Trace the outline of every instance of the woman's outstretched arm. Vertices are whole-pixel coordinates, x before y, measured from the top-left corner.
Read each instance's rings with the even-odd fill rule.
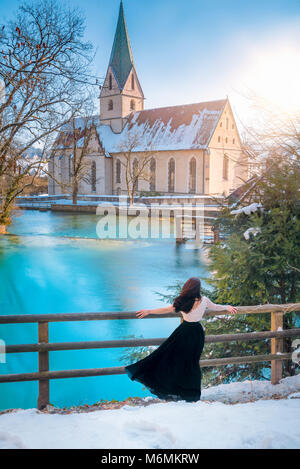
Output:
[[[238,313],[237,312],[237,309],[234,307],[230,305],[222,305],[213,303],[211,300],[207,298],[207,302],[206,304],[207,308],[208,308],[214,311],[219,311],[226,310],[231,313],[234,314]]]
[[[165,314],[171,313],[176,311],[173,305],[169,305],[169,306],[163,308],[159,308],[150,310],[141,310],[136,313],[137,317],[139,318],[143,318],[148,315],[153,314],[158,314],[156,315]]]

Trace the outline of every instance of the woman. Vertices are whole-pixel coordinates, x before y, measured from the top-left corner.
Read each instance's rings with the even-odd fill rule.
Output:
[[[231,313],[236,313],[237,309],[229,305],[218,305],[213,303],[206,297],[201,295],[201,281],[197,278],[190,278],[184,285],[180,294],[174,301],[173,305],[152,310],[141,310],[137,312],[137,318],[143,318],[150,314],[164,314],[176,312],[181,312],[184,320],[159,347],[147,357],[124,368],[131,379],[142,383],[154,394],[161,399],[170,400],[183,400],[191,402],[200,400],[201,392],[201,372],[199,362],[204,345],[204,329],[200,322],[206,308],[216,311],[226,310]]]

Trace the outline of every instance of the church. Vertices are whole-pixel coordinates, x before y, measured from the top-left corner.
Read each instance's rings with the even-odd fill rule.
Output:
[[[228,98],[191,104],[149,109],[144,109],[144,94],[137,74],[125,19],[123,2],[121,1],[117,26],[107,72],[100,94],[100,115],[93,117],[93,134],[85,148],[86,175],[79,182],[78,194],[89,195],[106,195],[127,194],[130,183],[134,186],[134,193],[138,195],[185,195],[189,194],[204,195],[228,195],[248,179],[248,161],[243,153],[240,137]],[[49,171],[54,177],[49,177],[49,196],[71,191],[67,189],[72,179],[72,162],[74,147],[70,130],[62,129],[54,147],[52,157],[49,164]],[[76,146],[79,152],[84,145],[84,119],[77,119],[76,124],[78,139]]]

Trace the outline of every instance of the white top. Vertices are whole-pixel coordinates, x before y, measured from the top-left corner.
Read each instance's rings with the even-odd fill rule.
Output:
[[[193,307],[191,311],[188,313],[181,311],[182,316],[185,321],[190,322],[199,322],[202,318],[207,308],[210,309],[214,311],[221,311],[226,310],[228,305],[223,305],[215,304],[208,298],[204,296],[202,296],[201,300],[196,307]]]

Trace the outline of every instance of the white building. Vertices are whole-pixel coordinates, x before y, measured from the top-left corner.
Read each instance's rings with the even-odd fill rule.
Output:
[[[135,67],[124,15],[123,3],[121,2],[117,27],[107,73],[100,95],[100,115],[93,118],[93,133],[85,152],[85,175],[81,180],[79,186],[79,194],[106,194],[127,193],[127,185],[124,171],[129,144],[134,138],[135,144],[131,149],[130,164],[138,165],[150,155],[146,170],[149,176],[139,179],[135,192],[155,192],[163,194],[228,194],[248,179],[248,163],[243,153],[239,134],[230,104],[228,99],[144,110],[144,96]],[[73,134],[69,128],[64,128],[61,133],[54,149],[49,171],[66,187],[72,178]],[[77,133],[76,138],[78,152],[82,151],[86,129],[85,121],[79,118],[76,122]],[[62,192],[61,186],[49,177],[49,194],[57,194]]]

